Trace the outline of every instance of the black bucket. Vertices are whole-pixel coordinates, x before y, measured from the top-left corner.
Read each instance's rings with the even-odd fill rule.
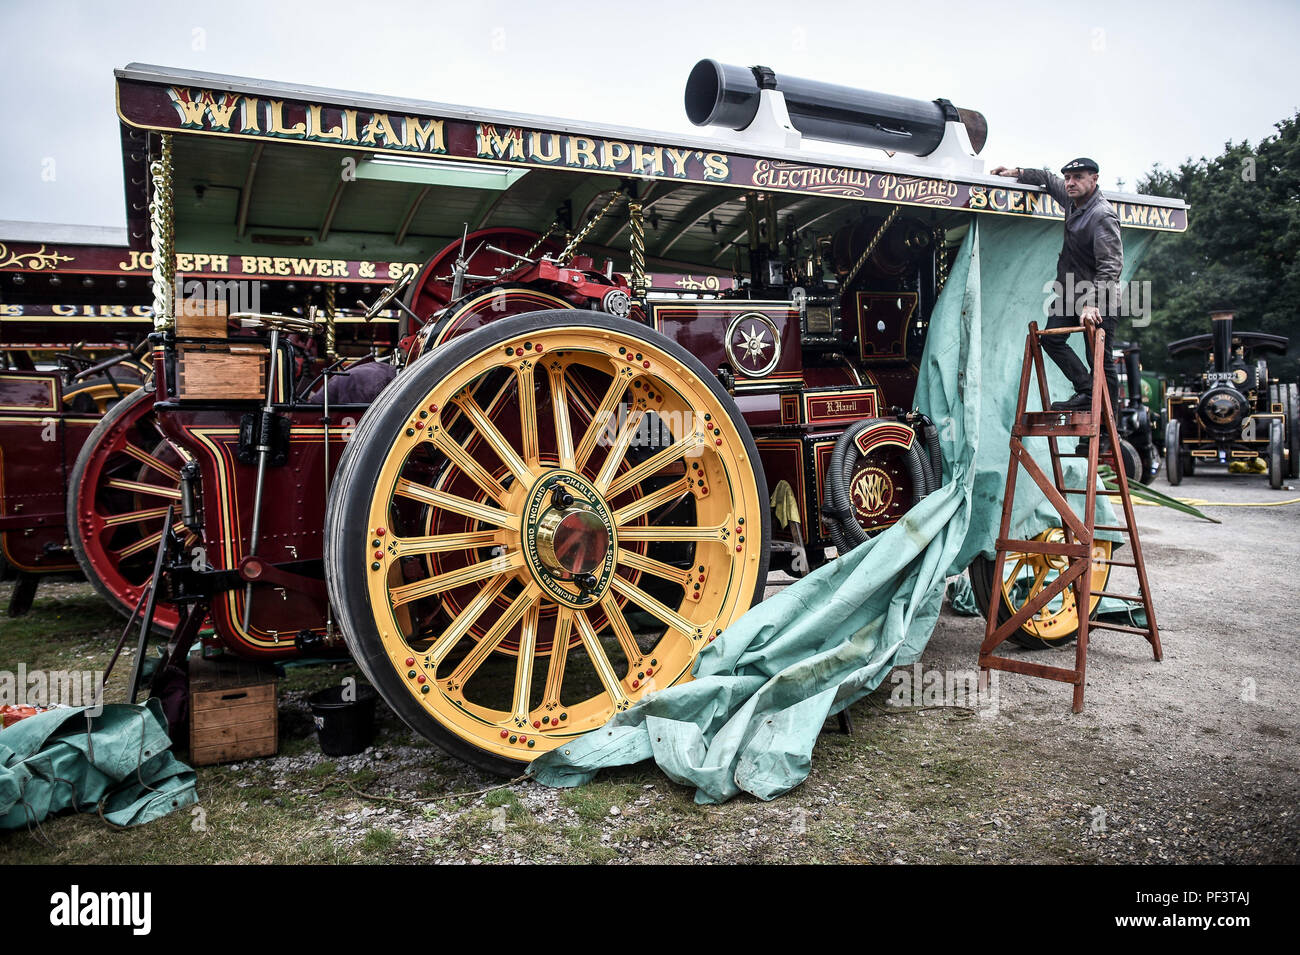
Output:
[[[332,686],[311,695],[309,701],[322,753],[331,756],[345,756],[360,753],[370,745],[375,733],[374,720],[376,691],[366,684]],[[351,700],[345,699],[345,692],[356,697]]]

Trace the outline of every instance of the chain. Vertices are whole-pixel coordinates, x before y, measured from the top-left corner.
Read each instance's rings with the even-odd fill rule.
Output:
[[[946,283],[948,277],[946,255],[946,230],[941,226],[937,226],[933,233],[935,243],[937,251],[936,272],[936,299]]]
[[[336,329],[335,325],[336,311],[336,287],[332,284],[326,284],[325,289],[325,298],[324,311],[326,356],[331,363],[337,358],[336,343]]]
[[[629,200],[629,218],[631,245],[631,293],[633,298],[644,299],[647,288],[645,246],[645,234],[642,203],[638,200]]]
[[[558,225],[558,221],[553,221],[544,234],[542,234],[532,246],[524,254],[524,258],[532,259],[534,255],[541,247],[554,233]]]
[[[894,206],[875,235],[868,244],[841,285],[842,289],[848,289],[856,278],[900,212],[902,206]]]
[[[603,217],[622,196],[622,193],[615,192],[597,214],[588,221],[577,234],[573,236],[556,260],[564,263],[574,254],[581,243]]]
[[[156,331],[173,327],[175,298],[173,286],[175,265],[172,181],[172,135],[162,133],[160,158],[149,164],[153,194],[149,204],[151,227],[151,245],[153,257],[153,318]]]

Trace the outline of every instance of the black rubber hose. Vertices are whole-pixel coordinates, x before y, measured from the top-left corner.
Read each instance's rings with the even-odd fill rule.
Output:
[[[896,424],[889,419],[862,419],[852,425],[838,439],[828,467],[826,493],[830,503],[823,505],[823,515],[827,517],[833,542],[841,555],[868,540],[871,535],[864,531],[855,518],[851,500],[850,483],[853,477],[850,472],[851,454],[856,437],[867,429],[884,424]],[[906,455],[906,463],[913,488],[913,507],[927,494],[932,480],[927,474],[927,463],[918,442],[913,443]]]
[[[943,483],[943,461],[938,429],[927,415],[921,415],[922,433],[927,451],[932,483],[927,493],[931,493],[939,489]]]

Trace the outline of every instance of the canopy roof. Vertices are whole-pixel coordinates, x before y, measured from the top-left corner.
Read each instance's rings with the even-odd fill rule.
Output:
[[[748,244],[747,196],[773,196],[780,222],[825,231],[862,213],[864,203],[902,204],[937,224],[966,211],[1041,219],[1062,217],[1062,209],[1041,190],[980,174],[951,174],[912,158],[899,162],[865,149],[861,159],[606,126],[469,108],[145,65],[133,64],[115,72],[126,176],[130,244],[146,246],[148,163],[157,153],[157,132],[173,133],[177,249],[183,251],[418,262],[460,236],[463,227],[510,226],[545,232],[561,213],[562,228],[578,229],[617,192],[634,193],[646,204],[648,267],[707,272],[731,271],[737,245]],[[1186,205],[1178,200],[1108,193],[1127,227],[1179,232],[1187,227]],[[624,268],[629,244],[625,206],[618,205],[587,235],[586,252],[613,257]]]

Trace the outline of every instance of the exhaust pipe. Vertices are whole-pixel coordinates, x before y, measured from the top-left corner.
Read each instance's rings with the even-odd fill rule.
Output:
[[[791,122],[799,132],[812,138],[923,156],[933,152],[943,140],[947,121],[959,121],[965,126],[972,148],[979,154],[987,141],[987,123],[981,112],[955,108],[948,100],[923,101],[788,76],[778,77],[767,67],[743,68],[707,59],[699,61],[690,73],[685,89],[685,106],[688,118],[696,126],[721,125],[737,130],[745,129],[757,116],[762,89],[775,89],[783,94]]]
[[[1211,310],[1214,351],[1214,371],[1222,373],[1229,372],[1232,355],[1232,343],[1235,309],[1224,307]]]
[[[1141,404],[1142,396],[1140,358],[1140,349],[1133,346],[1125,349],[1124,356],[1129,402],[1135,406]]]

